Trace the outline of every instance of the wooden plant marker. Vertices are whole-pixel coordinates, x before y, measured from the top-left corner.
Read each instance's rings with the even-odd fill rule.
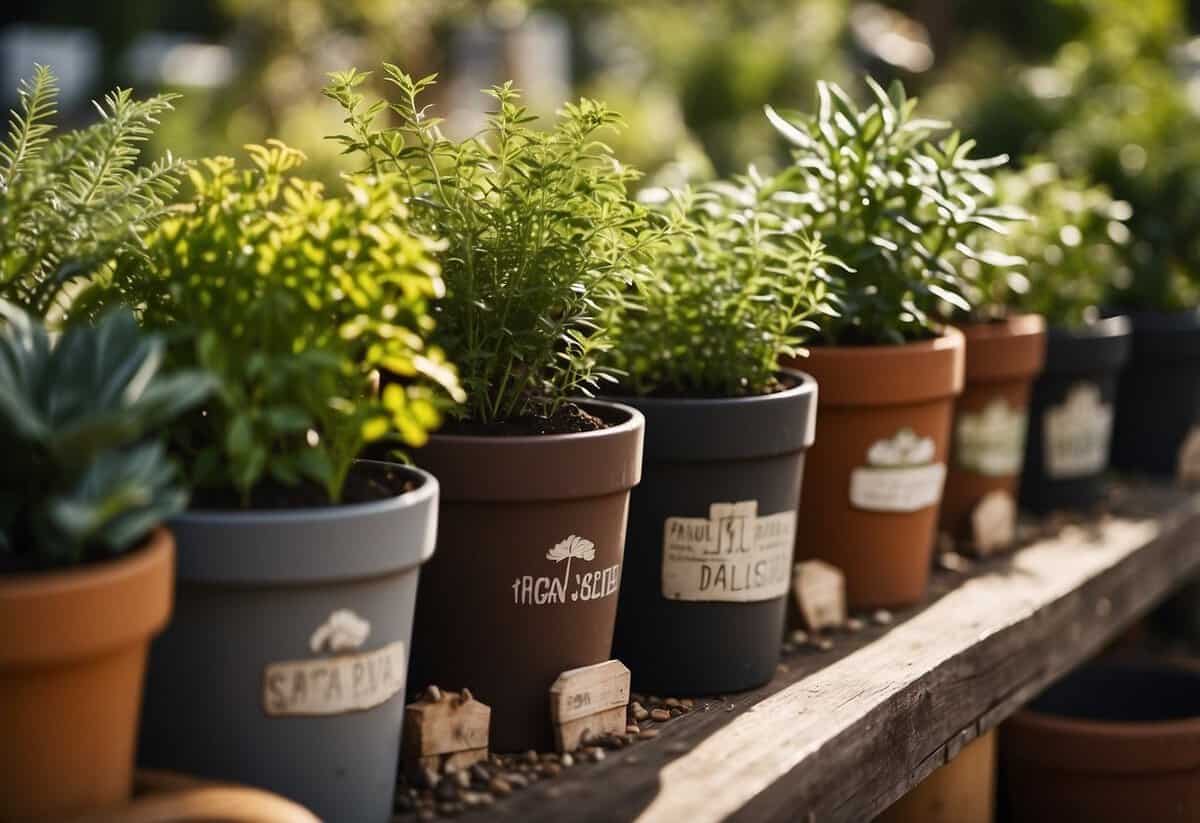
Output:
[[[986,557],[1009,548],[1014,544],[1016,529],[1016,505],[1011,494],[1003,490],[996,490],[985,495],[974,508],[971,515],[971,523],[974,551],[979,557]]]
[[[821,560],[812,560],[795,564],[793,571],[793,593],[800,616],[807,629],[814,632],[827,628],[836,628],[845,624],[847,616],[844,575],[838,568]]]
[[[1180,484],[1186,487],[1192,487],[1200,485],[1200,424],[1192,427],[1181,445],[1177,462],[1177,474]]]
[[[439,773],[450,769],[461,769],[487,758],[491,708],[475,699],[466,688],[459,693],[443,692],[435,687],[429,687],[418,701],[406,706],[403,735],[403,758],[410,775],[416,775],[427,768]]]
[[[610,660],[602,663],[563,672],[552,685],[550,691],[550,711],[558,752],[570,752],[578,748],[585,736],[593,738],[609,734],[623,734],[626,728],[631,679],[630,670],[618,660]]]

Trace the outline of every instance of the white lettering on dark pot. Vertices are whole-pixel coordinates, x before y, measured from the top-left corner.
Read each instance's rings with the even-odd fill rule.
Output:
[[[571,535],[558,543],[546,553],[545,558],[562,567],[561,577],[525,575],[516,578],[511,585],[514,603],[518,605],[541,605],[585,602],[615,595],[619,586],[620,564],[614,564],[603,568],[572,572],[571,568],[574,561],[589,563],[595,560],[595,547],[592,541],[576,535]]]
[[[1052,478],[1067,478],[1093,475],[1102,471],[1107,467],[1113,420],[1112,404],[1103,402],[1099,386],[1088,382],[1080,382],[1071,386],[1063,403],[1046,410],[1044,421],[1044,449],[1046,474]]]
[[[936,446],[932,438],[918,436],[911,428],[903,428],[890,438],[876,441],[867,452],[867,466],[857,468],[851,473],[849,496],[852,507],[870,511],[909,513],[934,505],[940,501],[946,474],[946,465],[941,462],[935,462]]]
[[[708,518],[670,517],[664,523],[662,581],[662,597],[673,600],[720,602],[757,602],[784,596],[788,591],[797,513],[793,510],[762,516],[757,515],[757,500],[732,503],[712,503]]]

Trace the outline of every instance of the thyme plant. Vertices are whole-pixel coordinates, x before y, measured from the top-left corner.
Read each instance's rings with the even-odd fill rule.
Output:
[[[349,469],[365,444],[387,439],[418,447],[439,423],[443,409],[461,396],[454,370],[427,340],[433,324],[428,307],[443,292],[434,242],[411,232],[393,180],[371,177],[348,177],[343,194],[328,195],[320,184],[294,175],[304,156],[275,140],[265,146],[249,146],[250,168],[240,168],[227,156],[206,160],[190,172],[195,197],[145,237],[147,264],[119,267],[108,290],[141,309],[144,326],[170,334],[172,360],[213,373],[218,381],[214,402],[175,433],[174,444],[198,486],[235,490],[245,506],[265,484],[292,488],[307,480],[322,487],[330,501],[339,501]],[[381,392],[377,390],[380,369],[392,376]]]
[[[1099,317],[1102,304],[1107,300],[1114,285],[1131,277],[1126,252],[1132,236],[1126,222],[1133,216],[1130,204],[1114,199],[1104,186],[1091,185],[1085,180],[1064,178],[1056,164],[1035,160],[1019,172],[1003,172],[997,179],[999,198],[1027,213],[1031,219],[1013,225],[1002,241],[1002,250],[1028,262],[1022,270],[998,268],[973,261],[973,302],[980,307],[980,319],[1001,316],[1010,310],[1043,314],[1051,325],[1077,327]]]
[[[422,97],[436,78],[414,79],[394,65],[384,65],[385,81],[395,90],[394,100],[368,102],[361,88],[369,75],[353,69],[333,75],[325,93],[345,109],[347,132],[335,138],[373,174],[390,173],[417,226],[448,241],[439,256],[448,292],[436,308],[436,339],[457,362],[468,400],[460,413],[473,423],[484,424],[555,415],[572,396],[593,394],[600,381],[615,379],[599,357],[611,344],[611,330],[597,321],[625,302],[628,291],[648,277],[647,263],[663,231],[626,192],[638,173],[620,164],[599,137],[619,124],[619,118],[602,103],[586,99],[564,106],[551,130],[537,130],[516,89],[507,83],[487,91],[496,103],[481,133],[457,142],[446,137]],[[385,113],[395,122],[384,124]]]
[[[655,259],[655,275],[638,304],[642,311],[627,311],[616,317],[615,344],[606,357],[623,373],[622,388],[635,394],[730,397],[765,394],[777,388],[778,358],[802,355],[804,339],[818,328],[816,321],[837,315],[828,287],[829,271],[842,263],[826,253],[820,237],[809,236],[797,219],[784,216],[772,199],[775,181],[764,178],[752,167],[746,176],[680,192],[646,191],[643,197],[658,200],[678,231]]]
[[[785,192],[777,196],[794,204],[809,230],[820,234],[830,253],[847,264],[830,286],[843,303],[840,315],[822,324],[821,340],[835,344],[895,344],[936,335],[940,310],[945,303],[962,313],[971,311],[963,262],[975,259],[1001,268],[1020,264],[1020,260],[986,245],[1020,214],[993,202],[995,191],[990,171],[1008,161],[1006,157],[973,158],[974,143],[954,132],[944,135],[947,124],[916,117],[916,99],[907,97],[899,82],[886,91],[867,77],[874,100],[869,106],[858,106],[836,83],[818,82],[816,115],[783,115],[768,106],[765,113],[777,132],[793,146],[793,165],[779,177]]]
[[[96,107],[101,119],[86,128],[56,135],[53,128],[59,86],[50,68],[38,65],[31,81],[22,80],[18,88],[19,108],[11,113],[7,138],[0,146],[0,297],[44,316],[70,283],[93,275],[115,258],[140,254],[139,234],[161,218],[180,181],[184,165],[170,154],[147,165],[140,165],[142,144],[151,136],[161,116],[172,108],[173,94],[138,100],[126,89],[114,90]]]

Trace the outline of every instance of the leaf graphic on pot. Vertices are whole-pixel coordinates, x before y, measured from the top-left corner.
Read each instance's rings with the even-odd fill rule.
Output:
[[[326,621],[313,632],[310,639],[310,648],[313,653],[320,653],[324,651],[335,653],[352,650],[362,647],[370,633],[371,627],[369,622],[348,609],[340,609],[333,612]]]
[[[910,428],[901,428],[890,438],[877,441],[868,450],[867,457],[868,463],[873,466],[888,467],[916,466],[932,463],[936,453],[936,447],[932,438],[919,436]]]
[[[593,542],[582,537],[573,534],[558,543],[547,552],[546,559],[559,563],[565,559],[567,563],[563,580],[564,590],[570,578],[570,567],[572,559],[577,558],[588,561],[595,560],[595,547]]]

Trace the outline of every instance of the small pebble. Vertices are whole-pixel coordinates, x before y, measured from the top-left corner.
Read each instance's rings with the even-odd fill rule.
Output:
[[[956,552],[943,552],[939,557],[939,565],[945,570],[956,573],[967,573],[970,569],[970,562],[964,557]]]
[[[669,710],[656,708],[649,713],[650,719],[660,722],[664,722],[672,719]]]
[[[865,623],[862,619],[855,617],[851,617],[846,620],[845,628],[852,633],[858,633],[865,629]]]
[[[682,708],[676,707],[670,709],[670,716],[673,718],[681,716],[686,712]]]
[[[790,638],[791,643],[798,645],[805,645],[808,641],[808,633],[803,630],[796,630],[791,633]]]
[[[782,674],[790,671],[789,665],[780,662],[777,666],[777,672]]]
[[[663,701],[663,705],[669,708],[677,708],[681,705],[679,700],[675,698],[667,698]]]
[[[640,729],[637,724],[628,724],[626,728],[626,734],[635,734],[639,733]]]
[[[639,704],[635,704],[632,713],[636,721],[643,721],[649,716],[649,712]]]
[[[690,698],[683,698],[680,702],[683,708],[690,710],[695,707],[695,701]]]
[[[814,647],[823,652],[833,649],[834,645],[833,641],[829,638],[825,637],[814,638],[813,643]]]
[[[590,757],[593,762],[599,762],[605,759],[606,755],[604,750],[598,747],[590,750]]]
[[[502,777],[497,776],[491,779],[488,785],[489,791],[496,795],[503,796],[507,796],[511,794],[513,790],[511,784]]]
[[[443,696],[439,687],[435,685],[431,685],[427,687],[425,696],[428,701],[436,703],[441,701]]]
[[[463,805],[456,802],[438,803],[437,810],[437,815],[444,817],[455,817],[463,811]]]
[[[543,763],[539,769],[539,774],[544,777],[550,778],[557,777],[561,772],[561,766],[556,763]]]
[[[532,749],[527,751],[524,755],[524,759],[526,763],[532,764],[536,764],[539,760],[538,753]]]
[[[453,773],[453,778],[459,787],[463,789],[469,789],[472,781],[472,776],[469,771],[461,770]]]
[[[553,763],[557,763],[559,760],[559,755],[556,753],[544,753],[540,755],[540,760],[544,763],[548,762]]]
[[[792,654],[796,649],[795,645],[789,642],[785,642],[782,646],[782,653],[786,655]]]
[[[662,698],[655,696],[651,696],[647,699],[649,703],[657,705],[662,703]]]
[[[526,775],[514,772],[503,775],[503,779],[514,789],[521,789],[526,788],[529,784],[529,780]]]
[[[873,617],[874,622],[880,625],[888,625],[893,622],[894,618],[891,612],[885,609],[880,609],[874,612]]]
[[[568,768],[573,766],[575,762],[574,758],[571,753],[565,753],[561,756],[560,761],[562,766]]]
[[[637,736],[641,739],[654,739],[660,734],[659,730],[653,728],[649,728],[641,731]]]

